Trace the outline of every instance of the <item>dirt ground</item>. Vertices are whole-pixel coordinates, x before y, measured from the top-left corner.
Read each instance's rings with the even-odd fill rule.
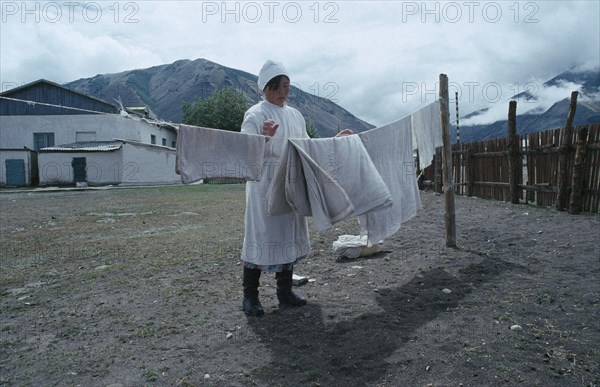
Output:
[[[457,248],[445,248],[444,196],[422,191],[423,210],[384,245],[382,253],[359,259],[339,259],[333,256],[332,243],[339,235],[357,233],[356,221],[343,222],[324,234],[311,231],[313,253],[295,269],[312,280],[297,289],[309,299],[306,307],[278,309],[273,275],[263,275],[260,297],[267,314],[247,319],[241,309],[241,267],[238,260],[243,234],[244,185],[194,185],[186,186],[27,192],[0,191],[1,268],[0,277],[0,386],[499,386],[600,386],[600,215],[571,215],[550,209],[463,197],[456,197]]]

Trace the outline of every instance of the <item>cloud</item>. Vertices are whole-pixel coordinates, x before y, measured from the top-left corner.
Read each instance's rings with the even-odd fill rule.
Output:
[[[76,16],[70,23],[68,12],[78,15],[75,8],[62,9],[61,18],[49,13],[54,9],[41,7],[40,22],[23,22],[10,20],[2,24],[2,81],[22,84],[42,78],[60,83],[64,83],[78,78],[92,76],[99,73],[118,72],[131,68],[155,65],[159,58],[148,45],[140,44],[119,29],[114,29],[103,34],[97,32],[106,25],[99,23],[76,21]],[[59,20],[56,22],[49,22],[45,20]]]
[[[517,114],[535,114],[544,112],[557,102],[565,99],[570,98],[572,91],[577,91],[583,85],[575,83],[563,81],[551,86],[544,85],[540,80],[527,82],[522,91],[528,93],[529,97],[516,98],[517,102]],[[503,101],[500,103],[496,103],[490,106],[486,111],[464,120],[460,123],[465,126],[489,124],[501,120],[506,120],[508,116],[508,101]],[[514,86],[510,85],[507,90]]]
[[[409,114],[435,99],[439,74],[446,73],[454,90],[459,91],[463,114],[496,104],[503,104],[533,79],[547,80],[573,66],[596,67],[600,64],[599,48],[600,4],[594,1],[498,1],[454,2],[391,1],[305,2],[280,1],[268,2],[217,1],[61,2],[3,2],[0,39],[0,77],[3,84],[21,84],[42,78],[62,83],[85,77],[171,63],[177,60],[203,58],[256,75],[267,58],[282,60],[292,73],[294,82],[305,91],[331,99],[367,122],[380,125]],[[61,19],[56,19],[60,7]]]

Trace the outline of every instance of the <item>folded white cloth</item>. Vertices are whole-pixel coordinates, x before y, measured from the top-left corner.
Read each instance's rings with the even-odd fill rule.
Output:
[[[177,143],[177,160],[178,168],[183,183],[191,183],[206,178],[229,177],[255,181],[260,180],[265,152],[265,136],[206,128],[180,124]]]
[[[390,193],[358,136],[346,136],[320,139],[290,139],[277,167],[275,176],[267,194],[267,214],[272,215],[279,215],[290,212],[305,216],[312,216],[315,228],[320,231],[328,230],[332,225],[348,218],[383,209],[392,205]]]

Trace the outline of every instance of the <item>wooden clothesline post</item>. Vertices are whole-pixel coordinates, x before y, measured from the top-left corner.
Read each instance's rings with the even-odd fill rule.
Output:
[[[443,147],[442,152],[442,170],[445,200],[445,214],[446,236],[446,247],[456,247],[455,203],[454,200],[454,184],[452,162],[452,146],[450,138],[449,105],[448,82],[448,78],[446,74],[440,74],[440,89],[439,93],[441,121]]]

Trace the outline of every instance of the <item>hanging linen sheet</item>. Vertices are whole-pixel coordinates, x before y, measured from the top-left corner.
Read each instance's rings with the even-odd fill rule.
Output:
[[[418,149],[419,155],[419,169],[423,170],[428,166],[432,164],[435,149],[443,145],[441,131],[441,120],[439,99],[410,115],[413,134],[413,149]]]
[[[392,235],[400,229],[401,225],[415,216],[421,204],[412,151],[411,117],[406,117],[387,125],[358,134],[376,168],[390,192],[393,204],[386,210],[367,213],[367,220],[361,222],[361,227],[367,231],[369,244],[376,244]]]
[[[192,183],[203,179],[224,177],[244,179],[254,181],[260,180],[264,158],[265,144],[265,137],[260,135],[248,134],[223,130],[205,128],[180,124],[177,142],[177,166],[183,183]]]

